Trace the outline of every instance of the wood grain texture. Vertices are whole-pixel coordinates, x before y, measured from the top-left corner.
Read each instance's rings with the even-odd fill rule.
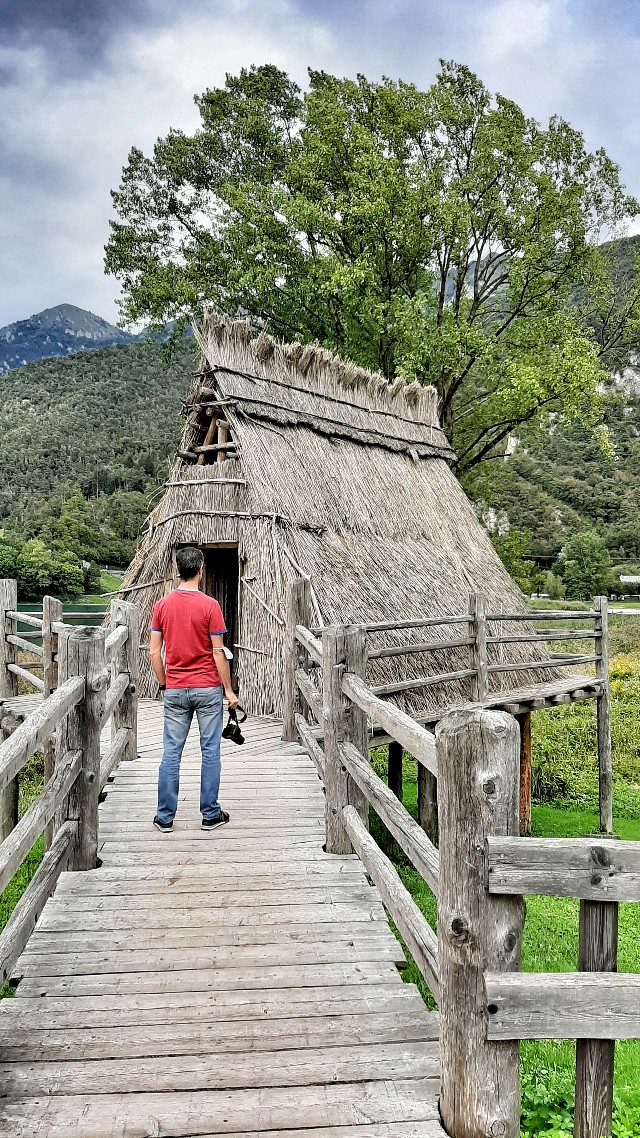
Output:
[[[603,1040],[640,1038],[640,974],[619,974],[608,972],[561,973],[487,974],[485,978],[489,1039],[592,1039]]]
[[[518,785],[519,751],[518,727],[513,718],[503,713],[481,710],[451,713],[439,724],[436,732],[439,774],[440,862],[438,921],[438,950],[441,990],[440,994],[442,1086],[441,1105],[444,1128],[458,1138],[476,1138],[480,1135],[502,1134],[505,1138],[518,1138],[520,1130],[519,1045],[487,1041],[484,971],[505,972],[518,969],[524,913],[522,899],[490,896],[485,887],[484,843],[489,834],[519,834],[519,800]]]
[[[614,1042],[600,1038],[578,1039],[576,1043],[575,1106],[574,1138],[609,1138],[612,1131],[613,1092],[614,1082]],[[615,972],[617,968],[618,928],[618,904],[613,902],[584,901],[580,902],[579,967],[581,972]]]

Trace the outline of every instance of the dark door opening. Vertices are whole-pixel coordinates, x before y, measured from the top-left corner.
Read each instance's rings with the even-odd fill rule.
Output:
[[[202,546],[205,559],[205,570],[202,587],[203,591],[217,600],[222,610],[228,632],[225,642],[230,649],[234,650],[239,625],[239,555],[237,546]],[[236,685],[237,655],[234,651],[234,658],[231,664],[231,672],[234,688]]]

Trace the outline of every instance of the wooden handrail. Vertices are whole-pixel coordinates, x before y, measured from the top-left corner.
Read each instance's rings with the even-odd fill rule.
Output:
[[[5,614],[8,619],[25,624],[38,629],[41,629],[43,624],[42,617],[37,617],[33,614],[24,612],[20,612],[16,610],[6,610]]]
[[[85,697],[85,676],[72,676],[25,719],[10,737],[0,744],[0,791],[4,789],[11,780],[21,769],[35,751],[40,750],[45,742],[69,713]]]
[[[299,625],[295,629],[295,638],[306,650],[309,655],[318,665],[322,666],[322,643],[307,629],[303,626]]]
[[[44,655],[44,650],[42,646],[37,644],[32,643],[28,640],[19,635],[8,634],[6,637],[7,642],[30,653],[42,656]]]
[[[351,776],[361,789],[368,802],[393,836],[414,867],[422,876],[436,896],[438,891],[439,856],[436,848],[396,796],[375,772],[353,744],[347,741],[341,744],[340,751],[343,763]]]
[[[299,668],[295,673],[295,683],[309,707],[310,707],[319,723],[323,721],[322,695],[314,686],[308,675]]]
[[[112,630],[106,638],[105,643],[105,658],[110,662],[112,658],[128,640],[129,631],[126,625],[119,625]]]
[[[0,845],[0,891],[2,891],[16,872],[37,839],[69,793],[81,769],[82,763],[82,751],[77,751],[63,755],[56,765],[55,772],[38,797],[27,810],[16,826]]]
[[[439,993],[439,972],[437,938],[435,933],[402,882],[394,866],[368,832],[354,806],[346,806],[342,812],[344,824],[351,843],[374,883],[380,891],[384,903],[398,929],[426,983],[437,1000]]]
[[[121,672],[116,677],[108,688],[106,694],[106,699],[102,719],[103,723],[110,718],[114,710],[129,688],[130,682],[130,677],[128,672]]]
[[[487,887],[490,893],[517,895],[536,894],[596,901],[640,902],[640,842],[613,839],[603,836],[581,838],[527,838],[491,836],[487,839],[486,854]]]
[[[640,974],[624,974],[612,972],[583,972],[570,974],[544,973],[485,974],[485,987],[487,1002],[487,1039],[495,1041],[514,1039],[558,1039],[611,1040],[640,1038]]]
[[[24,681],[30,684],[44,694],[45,682],[26,669],[14,663],[8,663],[6,666],[8,671]]]
[[[361,678],[352,673],[346,672],[342,678],[342,692],[366,714],[371,721],[380,725],[391,737],[399,742],[418,762],[423,764],[432,774],[437,775],[437,765],[435,743],[435,737],[406,713],[377,697]]]
[[[466,637],[455,640],[417,643],[372,650],[368,652],[368,660],[406,655],[447,650],[470,646],[474,643],[471,637]]]
[[[112,741],[108,750],[102,757],[100,767],[100,790],[103,789],[114,769],[118,764],[125,752],[129,739],[130,732],[127,728],[123,727],[118,729]]]

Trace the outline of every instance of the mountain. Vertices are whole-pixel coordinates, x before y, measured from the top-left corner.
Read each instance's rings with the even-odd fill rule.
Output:
[[[141,337],[128,333],[87,311],[70,304],[61,304],[36,314],[27,319],[0,328],[0,375],[12,369],[39,359],[58,356],[67,356],[84,350],[134,342]]]

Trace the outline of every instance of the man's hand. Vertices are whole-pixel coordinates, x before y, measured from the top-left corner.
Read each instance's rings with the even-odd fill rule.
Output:
[[[235,693],[234,693],[232,689],[225,689],[225,697],[227,698],[230,710],[237,708],[239,704],[239,700]]]

